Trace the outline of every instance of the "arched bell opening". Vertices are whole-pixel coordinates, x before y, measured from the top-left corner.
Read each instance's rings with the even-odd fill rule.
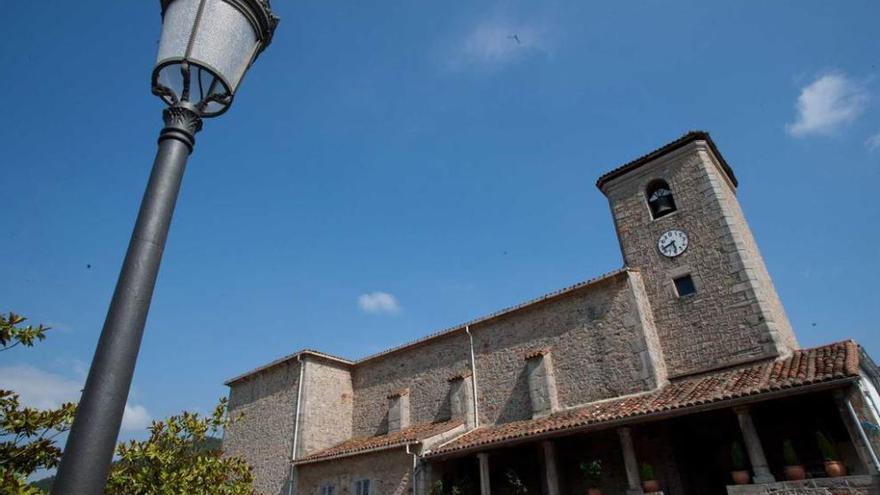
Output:
[[[649,208],[653,219],[657,219],[667,215],[677,210],[676,204],[671,189],[666,181],[659,179],[650,183],[646,190],[646,195]]]

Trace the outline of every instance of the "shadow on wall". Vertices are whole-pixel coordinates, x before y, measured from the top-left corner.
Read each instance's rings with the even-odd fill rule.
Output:
[[[503,423],[526,419],[531,419],[532,413],[531,400],[529,395],[528,380],[528,369],[524,360],[523,365],[515,380],[513,388],[506,401],[497,416],[497,423]]]
[[[440,422],[450,420],[452,415],[451,410],[451,404],[452,388],[450,385],[450,389],[444,397],[437,412],[432,420],[434,422]],[[466,378],[469,380],[471,378]]]

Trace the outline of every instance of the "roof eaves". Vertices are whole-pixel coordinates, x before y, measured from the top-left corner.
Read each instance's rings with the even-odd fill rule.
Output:
[[[312,456],[293,461],[292,464],[296,466],[321,462],[343,458],[359,455],[364,455],[389,450],[401,448],[411,445],[422,443],[421,441],[408,439],[403,441],[364,449],[358,449],[336,453],[331,455],[321,456]]]
[[[765,401],[786,396],[791,396],[831,389],[849,384],[856,380],[856,377],[847,376],[796,386],[788,386],[762,392],[697,403],[682,407],[668,408],[618,417],[610,419],[545,429],[531,434],[513,435],[494,440],[485,440],[450,449],[445,446],[465,438],[468,434],[479,430],[472,430],[439,446],[423,456],[427,458],[441,458],[510,445],[583,432],[593,431],[682,416],[712,410]]]
[[[701,140],[706,142],[714,155],[718,160],[723,170],[727,174],[734,186],[738,186],[738,182],[733,171],[713,141],[708,132],[699,130],[695,130],[687,133],[678,139],[652,151],[649,153],[616,168],[600,176],[595,185],[601,190],[607,182],[621,176],[638,168],[645,164],[685,146],[692,142]]]
[[[268,363],[236,376],[224,382],[224,385],[228,386],[254,375],[268,370],[296,359],[304,355],[309,355],[335,362],[348,366],[354,364],[353,361],[311,349],[303,349],[292,354],[287,355],[272,361]]]

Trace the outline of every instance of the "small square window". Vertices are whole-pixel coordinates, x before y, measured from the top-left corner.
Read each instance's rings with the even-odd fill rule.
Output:
[[[320,495],[335,495],[335,486],[332,484],[326,484],[322,486],[320,491]]]
[[[677,293],[679,297],[684,297],[693,294],[697,292],[696,286],[693,279],[691,275],[684,275],[673,280],[675,287]]]

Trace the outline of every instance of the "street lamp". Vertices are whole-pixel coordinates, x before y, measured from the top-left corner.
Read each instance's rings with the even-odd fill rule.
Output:
[[[56,495],[98,495],[103,493],[123,415],[164,246],[186,163],[195,143],[195,135],[202,127],[202,118],[220,115],[228,109],[246,71],[271,41],[277,22],[268,0],[160,0],[163,23],[157,62],[152,77],[152,91],[169,105],[163,112],[165,126],[160,133],[158,150],[132,235],[52,491]]]

